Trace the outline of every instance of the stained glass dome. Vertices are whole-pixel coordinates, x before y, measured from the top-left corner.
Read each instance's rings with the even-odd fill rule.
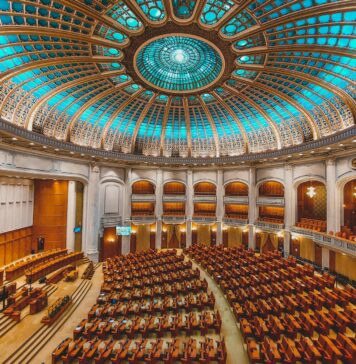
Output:
[[[355,125],[356,104],[354,98],[355,74],[355,5],[353,1],[333,0],[304,0],[300,1],[260,0],[245,1],[233,0],[120,0],[0,0],[0,117],[8,123],[57,140],[102,150],[135,155],[200,158],[249,155],[278,150],[325,138]]]
[[[138,51],[135,61],[136,70],[143,79],[152,86],[162,91],[166,90],[178,93],[185,93],[203,89],[213,83],[218,82],[220,76],[224,70],[222,56],[220,52],[212,45],[201,39],[194,38],[184,35],[169,35],[152,40],[148,44],[144,44]]]

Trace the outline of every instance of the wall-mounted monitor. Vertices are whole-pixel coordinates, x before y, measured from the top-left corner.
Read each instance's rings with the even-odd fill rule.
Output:
[[[127,236],[131,235],[131,227],[129,226],[116,226],[116,235],[123,236]]]

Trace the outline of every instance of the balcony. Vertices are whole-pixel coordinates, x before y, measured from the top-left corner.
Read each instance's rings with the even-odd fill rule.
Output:
[[[239,217],[225,216],[223,219],[223,223],[230,226],[245,226],[248,224],[248,220],[247,216],[246,218]]]
[[[295,226],[291,228],[292,235],[299,235],[310,239],[314,242],[318,244],[323,245],[332,249],[337,250],[343,253],[356,257],[356,243],[350,240],[320,232],[315,231],[308,229]]]
[[[216,222],[216,217],[215,215],[207,216],[209,215],[204,215],[195,214],[192,218],[192,222],[201,223],[212,223]]]
[[[164,194],[163,197],[163,202],[185,202],[186,200],[186,195],[176,194]]]
[[[227,204],[235,204],[244,205],[248,205],[249,201],[249,200],[248,196],[225,196],[224,199],[224,203]]]
[[[261,196],[257,198],[256,204],[258,205],[277,206],[283,206],[285,205],[285,201],[284,197],[271,197]]]
[[[201,194],[203,195],[194,195],[193,200],[193,202],[207,202],[216,203],[217,199],[215,195],[205,195]]]
[[[283,229],[284,229],[284,224],[283,222],[279,222],[278,219],[274,219],[277,221],[273,221],[272,217],[271,219],[267,219],[263,220],[261,219],[255,222],[255,226],[264,230],[277,231],[277,232]]]
[[[168,213],[170,214],[165,213],[162,215],[162,219],[164,223],[168,223],[173,224],[171,223],[177,224],[181,224],[185,222],[186,221],[186,217],[185,215],[177,214],[179,213],[174,214]]]
[[[156,197],[155,194],[132,194],[131,199],[132,202],[154,202],[156,201]]]
[[[145,214],[135,213],[135,214],[131,216],[131,222],[135,224],[151,224],[155,222],[156,220],[155,215],[151,214]]]

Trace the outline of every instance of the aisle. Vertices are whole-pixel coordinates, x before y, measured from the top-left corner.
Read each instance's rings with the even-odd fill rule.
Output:
[[[224,337],[227,351],[227,364],[248,364],[249,362],[247,354],[243,346],[243,338],[239,329],[236,324],[235,318],[228,302],[220,289],[215,282],[203,268],[192,260],[193,268],[198,268],[201,273],[201,278],[205,278],[208,282],[209,288],[214,294],[216,302],[216,307],[220,313],[222,321],[221,333]],[[187,255],[186,258],[191,260]]]

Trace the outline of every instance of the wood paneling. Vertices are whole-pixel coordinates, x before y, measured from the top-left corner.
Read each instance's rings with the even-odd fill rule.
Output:
[[[260,187],[259,188],[259,196],[279,197],[283,197],[284,195],[284,188],[282,184],[278,182],[274,181],[269,181],[262,183]]]
[[[234,247],[241,246],[242,242],[242,230],[241,228],[233,227],[229,227],[227,230],[228,240],[227,245],[230,247]]]
[[[132,194],[154,194],[155,192],[155,187],[151,182],[147,181],[136,181],[132,186]]]
[[[186,188],[184,184],[180,182],[169,182],[164,184],[164,194],[185,195]]]
[[[311,261],[315,261],[315,252],[314,243],[312,240],[305,238],[300,238],[300,256]]]
[[[329,270],[334,273],[335,273],[336,269],[336,253],[334,251],[330,250],[329,251]]]
[[[356,193],[356,179],[349,182],[345,185],[344,192],[344,218],[343,225],[346,226],[356,233],[356,196],[354,196],[354,193]]]
[[[305,182],[298,186],[297,198],[298,208],[298,222],[302,218],[308,218],[313,219],[326,220],[326,190],[325,185],[317,181],[311,182]],[[316,195],[312,198],[307,195],[307,189],[311,186],[315,187]]]
[[[35,183],[34,206],[34,213],[33,236],[35,242],[40,235],[45,238],[45,250],[50,250],[56,248],[65,248],[66,246],[67,205],[68,203],[68,181],[36,180]]]
[[[207,182],[201,182],[194,185],[194,193],[197,195],[215,195],[216,193],[216,187],[213,183]]]
[[[317,244],[314,244],[315,248],[315,263],[320,266],[322,266],[322,247]]]
[[[117,236],[116,233],[116,228],[114,227],[104,228],[103,240],[101,241],[103,242],[102,247],[101,258],[103,261],[110,257],[121,255],[121,236]]]
[[[259,209],[259,217],[264,218],[278,218],[282,220],[284,219],[284,209],[283,207],[265,206],[260,206]]]
[[[0,234],[0,266],[3,266],[30,254],[31,254],[33,235],[33,228],[31,227],[24,228]]]
[[[225,187],[225,195],[228,196],[248,196],[248,187],[245,183],[239,182],[230,182],[232,183],[228,183]]]
[[[349,278],[349,279],[356,280],[356,258],[350,256],[345,254],[336,252],[336,272],[345,276]]]

